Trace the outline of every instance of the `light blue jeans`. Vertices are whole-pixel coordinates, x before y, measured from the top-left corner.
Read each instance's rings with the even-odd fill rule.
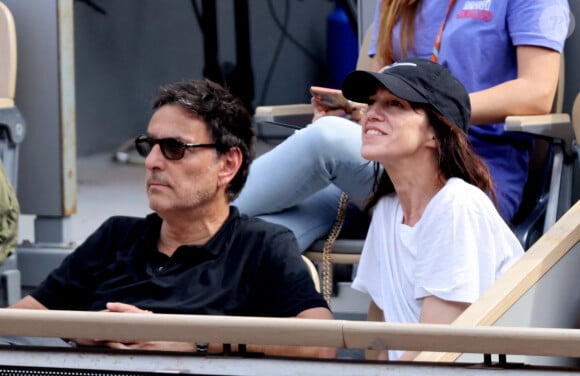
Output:
[[[251,165],[247,182],[240,195],[233,203],[243,213],[286,226],[294,232],[302,251],[316,240],[325,237],[331,229],[335,219],[341,192],[346,192],[352,202],[362,209],[365,200],[371,192],[373,181],[373,164],[361,157],[361,126],[344,118],[333,116],[327,116],[319,119],[308,126],[296,132],[270,151],[257,158]]]

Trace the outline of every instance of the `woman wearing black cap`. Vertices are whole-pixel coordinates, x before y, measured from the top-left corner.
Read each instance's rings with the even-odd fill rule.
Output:
[[[342,92],[350,100],[369,104],[362,120],[362,157],[382,166],[376,169],[374,189],[367,206],[372,217],[353,288],[369,294],[373,304],[381,310],[385,321],[411,323],[450,323],[464,310],[523,254],[523,249],[496,209],[493,185],[487,167],[475,153],[465,133],[470,117],[470,103],[467,91],[443,66],[426,60],[406,59],[387,67],[380,73],[357,71],[346,77]],[[388,359],[413,359],[416,353],[389,350]]]

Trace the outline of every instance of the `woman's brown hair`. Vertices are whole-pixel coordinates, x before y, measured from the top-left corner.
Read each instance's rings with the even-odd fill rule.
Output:
[[[420,2],[420,0],[381,0],[380,10],[379,25],[377,36],[377,49],[375,59],[377,59],[378,66],[383,66],[391,64],[394,60],[393,51],[393,33],[394,27],[398,20],[401,19],[401,30],[399,40],[403,57],[407,57],[409,48],[414,49],[414,24]]]
[[[469,183],[478,187],[490,197],[497,208],[497,200],[490,173],[486,165],[473,149],[470,141],[464,132],[441,115],[430,105],[410,103],[415,110],[422,109],[426,112],[429,122],[434,129],[437,142],[436,154],[442,182],[454,177],[460,178]],[[369,214],[380,198],[395,191],[393,184],[386,171],[382,170],[379,165],[375,163],[375,175],[373,191],[366,203],[365,211]]]

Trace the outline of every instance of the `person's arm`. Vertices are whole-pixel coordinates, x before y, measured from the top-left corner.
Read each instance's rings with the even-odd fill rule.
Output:
[[[27,295],[15,303],[9,306],[8,308],[25,309],[42,309],[46,310],[47,308],[37,300],[33,297],[31,295]]]
[[[307,357],[305,358],[335,358],[337,354],[337,348],[318,347],[298,346],[277,346],[273,345],[269,346],[247,345],[247,352],[254,352],[263,353],[267,355],[276,356]],[[305,310],[296,316],[298,318],[315,319],[332,320],[333,317],[329,309],[318,307]]]
[[[271,238],[266,244],[260,262],[259,273],[255,279],[261,282],[260,287],[256,289],[256,299],[265,303],[261,309],[262,315],[274,317],[295,317],[299,319],[313,319],[332,320],[333,317],[323,297],[316,289],[312,277],[298,249],[297,243],[293,233],[286,229],[275,229]],[[302,346],[255,346],[255,344],[246,344],[248,351],[264,353],[268,355],[275,355],[301,357],[318,357],[331,358],[336,357],[337,349],[333,348]]]
[[[558,81],[561,55],[556,51],[542,47],[530,46],[517,46],[517,78],[481,91],[470,93],[472,110],[471,117],[471,124],[491,124],[504,121],[506,116],[513,115],[537,115],[550,113]]]
[[[368,310],[367,315],[367,321],[370,321],[385,322],[384,313],[378,306],[375,301],[371,299]],[[387,350],[365,350],[365,359],[370,360],[388,360],[388,354]]]
[[[441,324],[450,324],[470,305],[469,303],[446,301],[435,296],[428,296],[423,299],[420,317],[420,323]],[[400,358],[399,360],[412,360],[421,352],[417,351],[406,351]]]
[[[81,345],[104,345],[111,348],[124,349],[156,350],[169,351],[183,351],[196,352],[197,347],[195,343],[160,341],[134,342],[102,341],[98,340],[90,341],[81,340],[76,342]],[[314,347],[296,346],[275,346],[247,345],[246,351],[250,352],[263,353],[267,355],[304,357],[331,358],[336,357],[337,350],[334,348]],[[333,320],[331,312],[325,308],[319,307],[305,310],[297,315],[297,318]],[[150,314],[153,312],[143,310],[131,305],[120,303],[107,303],[107,311],[112,312],[128,312],[140,314]],[[223,344],[208,344],[208,353],[219,353],[223,351]],[[237,345],[232,345],[233,352],[239,351]]]

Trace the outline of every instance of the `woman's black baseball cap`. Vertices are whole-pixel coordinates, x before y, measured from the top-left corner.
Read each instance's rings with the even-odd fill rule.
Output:
[[[350,100],[361,103],[368,103],[369,97],[375,94],[378,87],[383,86],[394,95],[410,102],[430,104],[442,115],[461,129],[466,132],[469,124],[471,109],[469,96],[467,90],[451,73],[448,69],[441,65],[426,59],[410,58],[398,61],[384,68],[379,72],[361,71],[355,71],[348,74],[343,83],[342,88],[343,95]]]

